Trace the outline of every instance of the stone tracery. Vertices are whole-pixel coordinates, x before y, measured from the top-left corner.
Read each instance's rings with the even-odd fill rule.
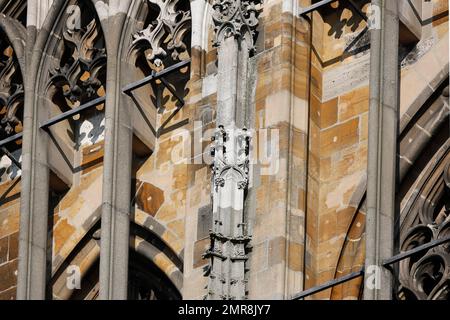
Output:
[[[450,160],[448,154],[443,159],[439,160],[440,164],[436,170],[428,180],[421,188],[420,195],[413,205],[412,211],[417,215],[413,224],[403,238],[401,245],[401,251],[410,250],[433,241],[447,239],[450,235],[450,204],[449,200],[450,190]],[[417,254],[401,262],[399,278],[400,282],[399,299],[442,300],[450,300],[450,247],[448,242],[421,253]]]
[[[0,115],[1,119],[0,124],[0,140],[8,138],[22,132],[23,126],[22,120],[23,118],[24,90],[21,69],[13,48],[7,41],[5,35],[1,34],[0,43]],[[1,181],[8,179],[13,179],[20,175],[20,170],[7,155],[3,154],[0,161],[0,176]],[[8,144],[8,150],[20,163],[21,149],[21,140]]]
[[[149,22],[147,26],[133,35],[132,50],[136,50],[146,53],[146,58],[151,67],[160,70],[179,60],[185,60],[189,54],[189,45],[191,17],[190,10],[185,7],[184,1],[174,0],[163,1],[161,0],[147,0],[149,8]]]
[[[106,56],[105,41],[101,29],[100,23],[90,7],[82,2],[68,6],[66,11],[68,15],[63,27],[62,36],[63,40],[58,47],[53,63],[50,67],[47,89],[52,99],[63,112],[72,109],[105,95],[106,71]],[[81,145],[96,143],[102,139],[104,128],[104,118],[99,111],[103,110],[103,105],[99,105],[96,110],[89,110],[73,120],[81,120],[71,124],[75,133],[73,138],[76,149]]]
[[[23,103],[24,95],[22,77],[18,61],[15,57],[13,48],[5,41],[0,40],[0,111],[3,116],[0,126],[0,134],[3,139],[13,134],[21,132],[22,128]]]
[[[220,46],[223,39],[232,36],[245,39],[248,43],[250,50],[254,50],[254,40],[256,33],[256,28],[259,22],[258,18],[260,10],[257,7],[264,1],[260,0],[240,0],[236,1],[228,0],[214,0],[212,3],[213,11],[213,18],[215,25],[215,31],[216,35],[214,43],[215,46]]]

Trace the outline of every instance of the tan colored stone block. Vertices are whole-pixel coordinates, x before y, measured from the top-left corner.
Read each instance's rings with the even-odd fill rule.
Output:
[[[286,249],[286,239],[283,237],[278,237],[269,241],[268,253],[269,267],[276,265],[285,261]]]
[[[68,223],[67,219],[61,219],[54,229],[53,234],[54,247],[53,248],[54,253],[58,253],[70,237],[76,230],[73,226]]]
[[[176,219],[177,215],[177,208],[172,204],[167,203],[162,205],[155,216],[158,221],[162,223],[166,223],[175,219]]]
[[[1,239],[0,240],[0,265],[8,261],[9,242],[9,237],[5,237]]]
[[[208,260],[207,259],[203,259],[202,256],[208,249],[210,245],[210,241],[209,237],[204,239],[196,241],[194,245],[194,250],[193,265],[193,269],[201,267],[207,264]]]
[[[82,152],[82,165],[81,165],[83,169],[82,174],[85,174],[94,170],[97,168],[99,168],[103,165],[104,147],[104,141],[103,141],[94,145],[84,148]]]
[[[322,72],[319,70],[314,66],[312,66],[311,71],[311,92],[315,95],[320,99],[321,99],[322,95]]]
[[[19,238],[19,234],[18,232],[9,236],[9,254],[8,259],[9,261],[14,260],[18,258],[18,252],[19,246],[18,242]]]
[[[251,257],[251,268],[252,272],[256,273],[266,269],[268,268],[268,243],[269,242],[265,241],[257,244],[253,244],[253,247]]]
[[[369,128],[368,119],[369,113],[365,113],[361,115],[361,119],[360,134],[360,141],[364,141],[368,140],[368,136]]]
[[[16,286],[17,280],[17,276],[18,260],[13,260],[15,261],[9,262],[0,266],[0,273],[1,277],[0,286],[0,292],[8,289],[12,287]]]
[[[152,216],[155,216],[158,211],[161,207],[165,200],[164,193],[161,189],[149,183],[143,182],[137,180],[137,186],[138,190],[136,196],[136,203],[139,209],[140,209]]]
[[[187,166],[185,165],[175,165],[174,168],[173,175],[173,179],[172,190],[181,189],[186,188],[188,184],[187,182],[188,180],[188,175]]]
[[[19,204],[15,204],[14,206],[7,207],[7,208],[0,212],[0,238],[10,235],[18,231],[19,229],[19,214],[20,206]]]
[[[295,243],[293,242],[289,242],[289,268],[294,271],[303,271],[304,262],[303,259],[303,250],[304,248],[302,244]]]
[[[16,287],[13,287],[5,291],[1,292],[0,293],[0,301],[15,300],[16,298]]]
[[[21,183],[20,178],[17,178],[17,179],[0,184],[0,198],[4,199],[0,209],[4,209],[8,207],[12,206],[20,202],[19,196],[21,188]]]
[[[183,219],[179,219],[168,224],[168,229],[169,229],[181,239],[184,239],[184,227],[185,227]]]
[[[359,119],[356,118],[341,124],[335,126],[322,132],[320,138],[320,153],[321,157],[327,157],[334,153],[343,149],[358,142],[359,140]]]
[[[367,112],[369,107],[369,87],[365,87],[359,88],[352,91],[339,97],[339,121],[342,122],[354,117],[360,114]]]
[[[320,113],[320,127],[323,129],[329,127],[333,125],[337,122],[337,114],[338,100],[339,99],[335,98],[321,104]]]

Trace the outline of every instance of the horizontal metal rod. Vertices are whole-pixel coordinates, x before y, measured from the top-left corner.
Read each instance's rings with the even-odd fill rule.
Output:
[[[299,15],[301,16],[309,13],[320,8],[321,7],[334,2],[339,1],[337,0],[322,0],[304,9],[300,9]]]
[[[2,147],[12,142],[16,141],[23,138],[23,133],[18,133],[18,134],[11,136],[1,141],[0,142],[0,147]]]
[[[159,78],[172,72],[180,69],[190,64],[191,60],[190,59],[188,60],[182,61],[167,68],[159,72],[155,72],[148,76],[138,81],[132,83],[123,88],[123,93],[124,93],[128,95],[132,91],[140,88],[144,86],[152,81],[159,79]]]
[[[364,274],[364,269],[362,269],[358,271],[336,279],[331,280],[323,284],[306,290],[296,295],[291,299],[293,300],[300,300],[312,295],[323,291],[338,285],[352,280],[363,276]]]
[[[3,146],[0,148],[3,153],[20,169],[21,169],[21,165],[19,161],[6,149],[7,148]]]
[[[105,103],[106,99],[105,95],[104,97],[97,98],[82,105],[76,108],[61,114],[47,121],[40,125],[41,130],[42,129],[47,129],[52,126],[78,114],[82,113],[84,111],[93,107],[95,107],[103,103]]]
[[[383,261],[383,266],[386,267],[403,260],[408,258],[416,254],[426,251],[443,244],[449,242],[450,242],[450,237],[445,238],[432,241],[428,243],[407,251],[390,258]]]

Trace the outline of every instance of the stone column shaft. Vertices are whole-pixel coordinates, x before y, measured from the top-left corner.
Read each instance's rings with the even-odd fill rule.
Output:
[[[47,263],[49,199],[49,170],[47,161],[48,155],[48,134],[39,128],[40,121],[48,118],[47,111],[42,106],[44,97],[40,97],[36,91],[37,81],[39,73],[39,67],[42,55],[51,28],[64,1],[58,1],[50,9],[51,1],[30,1],[31,7],[28,7],[26,53],[24,78],[25,92],[22,160],[20,225],[19,238],[19,259],[17,283],[17,300],[42,300],[46,298],[46,290],[48,279]],[[50,19],[45,27],[43,22],[46,15]],[[36,12],[40,12],[40,17],[38,21]],[[36,32],[42,29],[41,33]]]
[[[366,231],[366,277],[364,295],[365,300],[392,300],[393,285],[391,272],[382,266],[382,261],[394,255],[394,230],[396,202],[397,156],[397,148],[399,101],[399,56],[398,52],[399,44],[399,32],[398,1],[382,0],[373,0],[372,4],[373,20],[374,24],[371,33],[371,70],[369,126],[369,144]],[[382,29],[376,27],[378,23]]]
[[[106,36],[108,44],[107,80],[105,112],[105,145],[103,187],[103,198],[101,228],[100,275],[100,299],[109,300],[126,300],[128,293],[128,262],[130,237],[129,232],[130,225],[131,195],[132,138],[131,116],[124,101],[125,97],[122,93],[122,82],[120,77],[122,50],[127,51],[122,45],[122,34],[127,16],[123,11],[109,17],[107,22],[108,32]]]

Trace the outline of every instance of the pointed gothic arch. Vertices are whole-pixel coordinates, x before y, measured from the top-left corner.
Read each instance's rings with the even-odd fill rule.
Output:
[[[396,223],[396,236],[399,240],[397,252],[405,252],[435,241],[443,240],[449,236],[449,177],[450,159],[449,155],[450,132],[448,78],[448,71],[436,91],[428,95],[427,99],[420,107],[413,105],[402,118],[402,129],[398,139],[399,147],[399,186],[398,190],[399,212]],[[402,261],[392,269],[396,283],[395,298],[404,300],[449,299],[450,285],[449,245],[445,243],[414,255]],[[365,221],[366,204],[365,182],[360,184],[354,195],[355,202],[358,206],[350,209],[354,211],[354,216],[349,226],[346,238],[341,249],[340,256],[335,269],[335,278],[362,269],[364,262]],[[360,277],[332,288],[330,297],[334,299],[353,298],[361,298],[364,285],[364,278]]]
[[[402,235],[400,245],[402,251],[411,250],[419,246],[438,240],[444,240],[450,236],[450,205],[449,201],[450,191],[450,139],[445,144],[435,156],[416,186],[416,192],[410,195],[404,210],[400,230]],[[447,242],[443,244],[422,252],[400,262],[399,273],[398,299],[407,300],[450,300],[450,248]]]
[[[38,91],[43,93],[46,97],[45,102],[52,116],[77,108],[105,95],[106,89],[106,46],[101,24],[94,6],[90,1],[80,0],[68,2],[64,7],[62,15],[55,26],[54,31],[57,36],[52,39],[47,46],[46,52],[48,58],[44,58],[42,65]],[[78,150],[81,145],[91,145],[100,141],[104,130],[104,123],[102,113],[104,105],[100,104],[93,108],[87,109],[82,113],[73,117],[62,123],[54,126],[58,136],[65,142],[73,141],[73,149]]]
[[[145,225],[131,224],[131,235],[134,240],[130,244],[129,275],[129,299],[136,300],[181,300],[182,280],[182,268],[183,262],[180,258],[161,237],[162,235],[158,234]],[[52,282],[52,288],[53,298],[59,300],[94,300],[98,299],[99,286],[100,228],[101,221],[96,221],[78,242],[71,252],[53,273]],[[74,273],[80,271],[80,285],[78,289],[75,282],[73,287],[67,286],[68,277]]]
[[[126,80],[124,92],[133,99],[133,119],[135,134],[141,140],[153,151],[156,139],[169,132],[187,124],[187,120],[183,115],[182,109],[185,104],[184,98],[190,93],[188,83],[191,78],[191,42],[192,22],[189,2],[181,0],[161,1],[150,1],[133,2],[129,13],[133,18],[128,25],[127,32],[127,40],[123,42],[123,47],[128,49],[124,51],[124,55],[129,61],[130,68],[122,71]],[[138,82],[147,80],[143,85]],[[148,79],[154,74],[154,80]]]
[[[67,28],[66,18],[72,16],[76,11],[67,11],[71,5],[76,5],[79,1],[73,1],[65,5],[59,5],[60,16],[51,27],[47,17],[47,26],[57,36],[51,36],[47,41],[37,78],[38,92],[45,93],[43,103],[47,108],[46,118],[65,112],[96,99],[100,97],[97,79],[101,78],[101,84],[106,77],[104,64],[99,63],[106,60],[106,53],[98,49],[103,47],[104,39],[99,39],[100,21],[94,16],[95,21],[89,17],[82,20],[78,35]],[[136,272],[148,285],[158,278],[167,279],[162,282],[168,289],[166,293],[160,291],[156,296],[177,299],[181,297],[180,291],[182,287],[182,257],[178,257],[179,252],[167,253],[172,250],[169,243],[164,250],[157,248],[146,238],[139,237],[139,246],[131,248],[130,257],[129,273],[132,278]],[[65,247],[64,256],[58,256],[55,262],[56,269],[53,273],[53,291],[56,298],[80,298],[83,294],[79,292],[67,292],[62,284],[65,278],[66,262],[75,259],[79,262],[88,262],[89,268],[83,271],[83,277],[94,283],[91,290],[83,298],[96,298],[98,293],[99,246],[94,243],[95,239],[85,240],[93,235],[88,226],[94,216],[90,215],[85,219],[86,225],[83,225],[83,235],[65,239],[69,242],[77,241],[73,248]],[[143,10],[142,6],[149,5],[136,0],[130,10],[128,18],[123,21],[121,39],[116,60],[129,62],[128,49],[139,29],[132,17],[134,9],[137,16],[141,16],[143,12],[148,14],[147,20],[150,24],[168,13],[162,11]],[[190,40],[188,46],[168,44],[169,39],[181,30],[170,32],[166,23],[161,30],[168,33],[162,44],[170,54],[164,60],[167,66],[177,59],[172,51],[178,50],[184,59],[188,59]],[[75,131],[76,120],[70,119],[58,124],[64,129],[56,130],[54,136],[59,135],[57,142],[62,141],[69,145],[77,142],[67,138],[67,130]],[[121,66],[117,69],[121,75],[116,85],[122,87],[129,83],[130,68]],[[176,76],[166,77],[170,87],[175,88],[174,82],[180,79]],[[161,257],[154,258],[155,255],[161,255],[169,262],[175,255],[177,262],[161,264]],[[184,68],[183,73],[187,75],[182,79],[185,85],[189,78],[189,68]],[[190,39],[190,25],[183,29],[185,38]],[[133,121],[134,133],[140,132],[139,121]],[[90,10],[94,9],[87,0],[82,2]],[[130,294],[144,290],[146,288],[134,288]],[[148,274],[142,264],[143,258],[147,262]],[[79,57],[83,54],[91,55],[77,60],[74,56]],[[121,105],[125,113],[127,101]],[[177,20],[178,14],[174,13],[173,21]],[[189,3],[183,7],[189,12]],[[167,89],[165,95],[171,94],[171,90]],[[138,47],[142,48],[149,48],[144,44]],[[159,234],[155,237],[161,239],[163,235]],[[100,75],[92,79],[91,75]],[[140,154],[133,144],[135,152]],[[178,93],[184,96],[184,91]],[[90,91],[93,96],[87,96]],[[174,9],[180,8],[175,4]],[[84,14],[87,10],[80,10]],[[106,93],[106,84],[103,89]],[[159,239],[158,243],[165,242]],[[99,233],[93,237],[99,237]],[[76,22],[72,19],[72,24]]]

